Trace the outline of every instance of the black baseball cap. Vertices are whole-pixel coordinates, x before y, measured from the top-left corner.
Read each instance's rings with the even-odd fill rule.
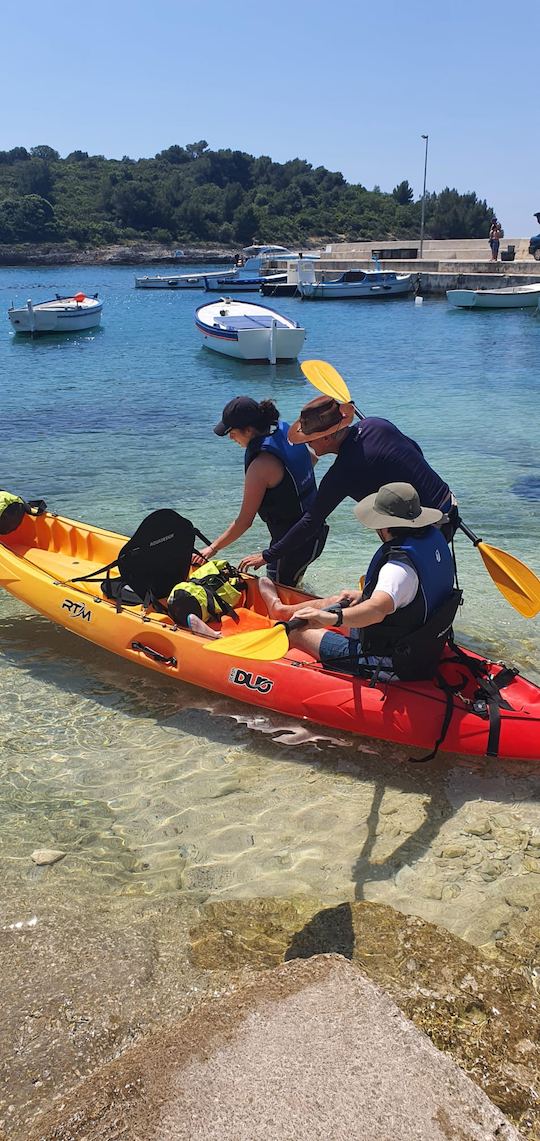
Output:
[[[223,409],[222,418],[212,431],[222,438],[234,428],[243,428],[258,425],[261,415],[261,410],[259,404],[249,396],[236,396]]]

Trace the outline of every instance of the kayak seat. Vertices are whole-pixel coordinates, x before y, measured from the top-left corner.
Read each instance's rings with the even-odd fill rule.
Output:
[[[196,536],[208,546],[208,540],[196,529],[192,523],[171,509],[158,509],[145,518],[132,537],[122,548],[114,561],[98,569],[94,568],[92,573],[71,578],[70,582],[95,581],[100,582],[102,593],[119,607],[123,605],[153,605],[156,610],[163,612],[164,608],[160,600],[168,597],[175,584],[187,578],[191,567]],[[118,577],[111,577],[111,570],[118,570]]]

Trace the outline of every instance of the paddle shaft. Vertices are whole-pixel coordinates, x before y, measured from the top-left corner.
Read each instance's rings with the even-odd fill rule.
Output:
[[[276,625],[283,625],[287,634],[308,624],[309,620],[303,618],[297,617],[281,623],[277,623]],[[351,605],[351,597],[346,597],[342,599],[340,603],[334,603],[325,608],[321,606],[321,610],[327,610],[328,612],[335,613],[339,610],[342,610]],[[330,631],[333,627],[328,627]]]
[[[468,527],[460,518],[457,525],[459,529],[464,532],[476,547],[484,541],[478,538]]]

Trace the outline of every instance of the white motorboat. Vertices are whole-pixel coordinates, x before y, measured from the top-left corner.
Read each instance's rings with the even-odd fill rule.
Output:
[[[205,289],[205,280],[212,277],[222,280],[232,281],[237,275],[237,270],[224,270],[222,271],[212,271],[208,274],[200,273],[167,276],[163,275],[155,275],[135,278],[135,287],[139,289],[197,290]],[[220,290],[223,291],[223,285]]]
[[[286,272],[267,275],[245,276],[240,273],[232,276],[214,275],[208,275],[204,280],[205,291],[222,293],[258,292],[264,284],[269,283],[277,284],[286,282]]]
[[[452,306],[462,308],[514,308],[533,307],[540,303],[540,282],[538,283],[512,287],[473,290],[463,289],[447,290],[446,294],[448,301]]]
[[[399,274],[392,271],[349,270],[328,281],[298,280],[298,293],[305,299],[381,298],[407,294],[412,287],[411,274]]]
[[[102,306],[97,294],[90,298],[80,292],[72,296],[64,297],[57,295],[56,299],[36,304],[29,300],[23,308],[9,307],[8,317],[16,333],[35,335],[48,333],[77,332],[89,329],[99,325],[101,320]]]
[[[243,248],[241,264],[228,269],[208,272],[204,271],[179,275],[152,275],[135,278],[135,287],[142,289],[203,289],[214,290],[214,283],[219,279],[222,284],[216,284],[215,289],[219,292],[230,291],[233,281],[235,292],[259,290],[262,278],[275,266],[276,261],[299,257],[285,247],[280,246],[257,245]],[[254,284],[257,278],[259,284]]]
[[[278,359],[295,359],[301,350],[305,339],[305,330],[296,322],[263,305],[223,297],[219,301],[204,304],[196,310],[195,319],[196,326],[206,347],[229,356],[248,361],[268,361],[274,365]]]

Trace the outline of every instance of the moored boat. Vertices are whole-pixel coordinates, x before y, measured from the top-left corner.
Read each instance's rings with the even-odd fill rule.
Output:
[[[255,245],[243,248],[241,258],[238,264],[222,271],[198,272],[186,274],[149,275],[135,278],[135,287],[141,289],[211,289],[214,279],[226,279],[227,285],[216,285],[216,290],[222,293],[224,288],[231,289],[231,282],[237,283],[236,291],[247,291],[242,289],[242,281],[248,279],[251,283],[265,276],[275,266],[276,260],[298,257],[285,247],[266,245]],[[259,284],[254,285],[255,290],[259,289]]]
[[[217,292],[222,294],[226,291],[227,293],[258,292],[264,284],[270,282],[276,284],[286,282],[286,273],[277,273],[275,274],[262,276],[258,275],[253,277],[239,274],[232,277],[218,275],[205,277],[204,287],[206,292]]]
[[[245,301],[238,301],[222,297],[219,301],[211,302],[197,308],[195,316],[196,326],[206,347],[226,355],[249,361],[266,360],[273,364],[279,359],[295,359],[301,350],[305,339],[305,330],[298,323],[266,306]]]
[[[412,289],[412,274],[399,274],[392,271],[348,270],[331,280],[311,281],[298,281],[298,292],[305,299],[343,299],[380,298],[406,295]]]
[[[540,283],[501,288],[472,290],[466,289],[446,290],[447,301],[453,306],[460,308],[515,308],[534,307],[540,303]]]
[[[93,574],[114,561],[127,540],[117,534],[46,512],[40,515],[26,515],[15,531],[0,536],[0,584],[35,611],[94,644],[173,679],[186,682],[257,707],[362,736],[379,738],[403,746],[431,750],[445,721],[448,694],[434,682],[375,681],[326,670],[301,651],[291,649],[281,660],[258,662],[237,654],[231,637],[231,655],[210,653],[208,640],[176,626],[168,615],[145,610],[142,605],[125,605],[103,595],[97,581],[71,581],[75,577]],[[501,683],[500,730],[497,754],[501,758],[537,761],[540,756],[540,688],[497,663],[485,662],[485,676]],[[478,691],[478,680],[446,651],[439,670],[452,687],[447,731],[441,750],[484,756],[493,745],[491,722],[486,712],[486,689]],[[271,627],[254,575],[246,579],[247,595],[236,611],[239,623],[223,618],[223,636]],[[309,601],[309,596],[285,587],[278,589],[283,602]],[[483,660],[467,652],[478,664]]]
[[[72,296],[64,297],[57,295],[55,299],[37,304],[28,299],[25,307],[20,308],[10,307],[8,311],[8,317],[16,333],[35,335],[49,333],[78,332],[98,326],[101,320],[102,306],[97,294],[90,298],[80,292]]]

